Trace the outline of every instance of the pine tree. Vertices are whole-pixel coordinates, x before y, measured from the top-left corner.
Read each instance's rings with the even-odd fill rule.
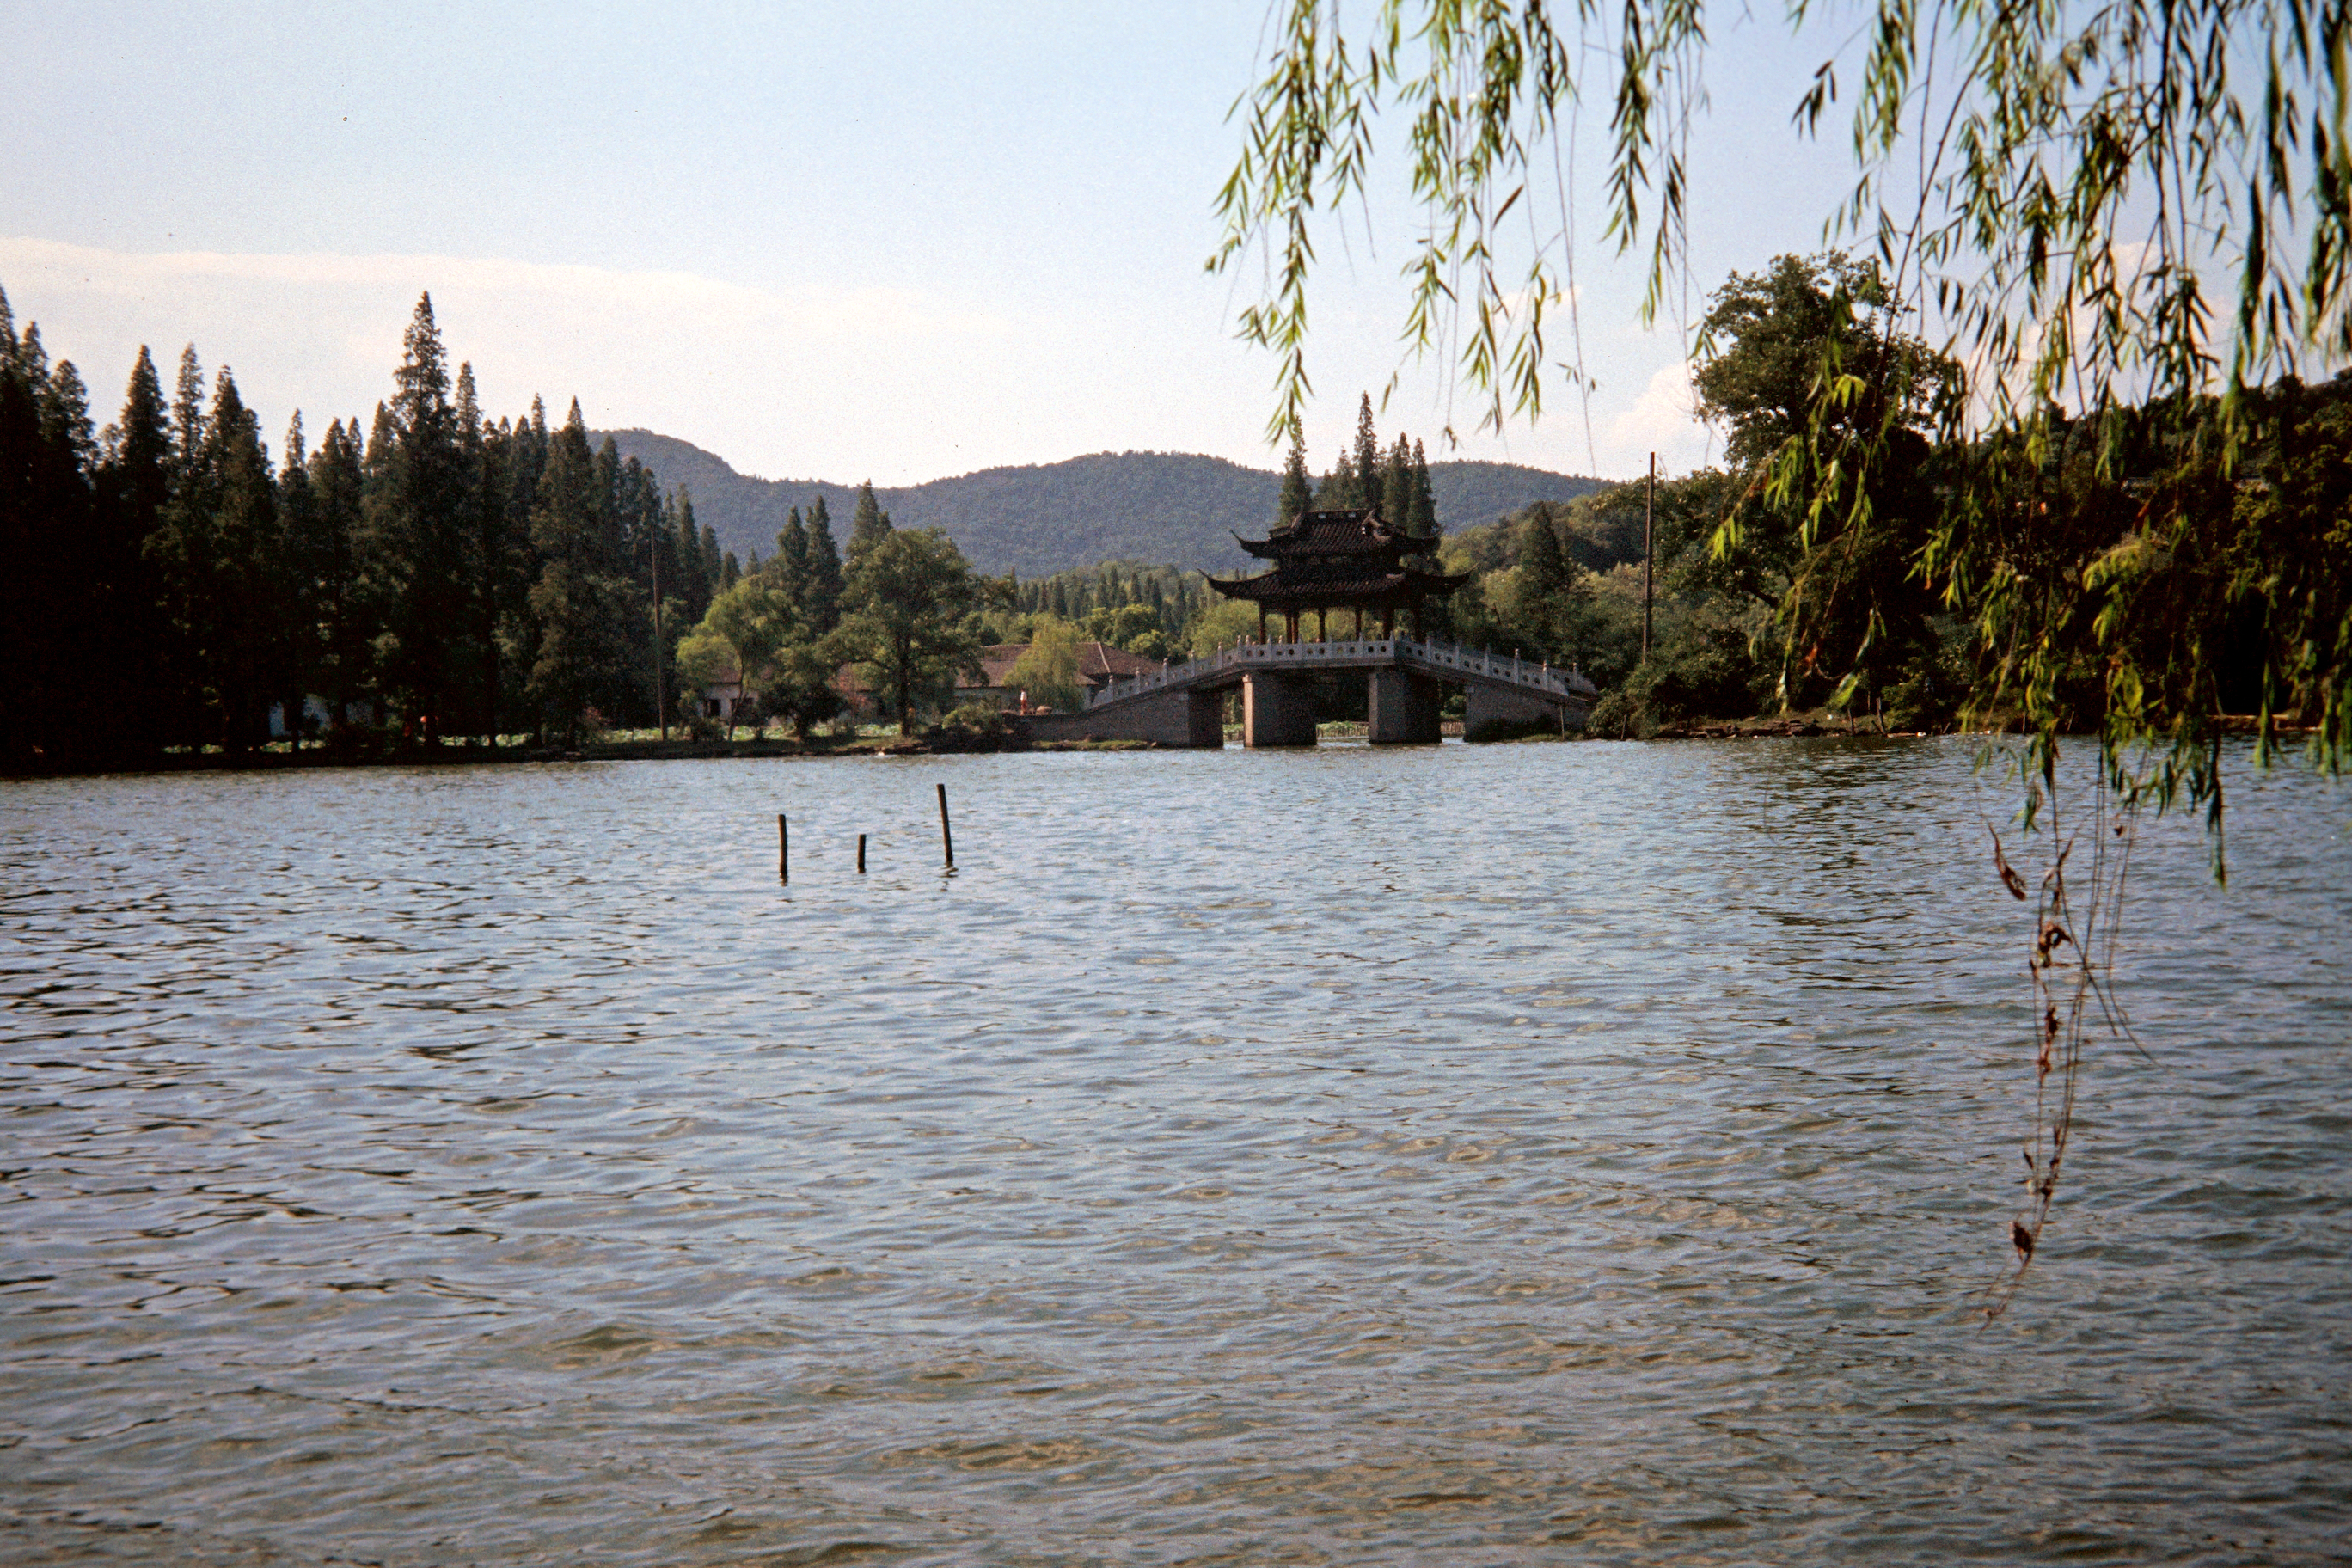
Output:
[[[1359,505],[1356,473],[1349,456],[1344,450],[1318,487],[1314,504],[1318,510],[1341,510]]]
[[[208,557],[198,564],[190,588],[189,615],[201,673],[215,709],[219,741],[232,753],[248,750],[265,736],[268,703],[280,687],[281,666],[290,641],[283,567],[286,554],[276,506],[277,491],[254,416],[243,404],[229,370],[224,367],[216,377],[214,400],[205,420],[204,500],[211,515],[194,521]]]
[[[633,668],[645,673],[642,685],[632,681],[620,688],[624,705],[620,714],[628,723],[650,727],[661,720],[654,706],[657,697],[653,672],[656,660],[666,661],[667,649],[656,647],[653,597],[655,563],[664,543],[671,539],[656,476],[634,456],[621,463],[619,481],[619,531],[629,576],[646,613],[633,623],[628,639]],[[666,678],[659,684],[667,689]]]
[[[1292,440],[1286,459],[1281,489],[1277,502],[1275,527],[1277,531],[1289,529],[1312,503],[1312,493],[1301,425],[1295,416],[1290,425]]]
[[[179,363],[173,405],[173,464],[184,478],[199,459],[205,443],[205,432],[204,406],[205,388],[200,364],[193,342],[184,346]]]
[[[373,630],[362,611],[357,552],[365,479],[363,448],[356,416],[347,423],[334,421],[310,460],[310,493],[316,550],[312,610],[319,627],[320,692],[329,699],[331,731],[345,731],[372,684]]]
[[[810,619],[811,563],[808,534],[796,504],[789,509],[786,524],[776,535],[777,551],[772,572],[778,586],[785,593],[803,623]]]
[[[304,735],[307,695],[320,689],[324,662],[321,616],[318,613],[324,552],[317,498],[309,469],[310,457],[300,412],[297,409],[289,423],[277,481],[277,502],[281,540],[280,579],[286,590],[286,647],[276,699],[293,745],[299,751]]]
[[[811,581],[808,621],[814,636],[828,635],[840,622],[845,579],[843,563],[830,526],[829,514],[824,498],[820,493],[812,502],[808,518]]]
[[[1362,394],[1352,456],[1356,500],[1354,506],[1378,508],[1381,499],[1381,453],[1375,427],[1370,396]]]
[[[92,572],[98,584],[92,612],[95,623],[109,628],[97,651],[95,679],[100,691],[101,737],[119,752],[133,745],[131,728],[118,721],[135,693],[147,710],[139,735],[168,734],[179,727],[169,714],[153,711],[169,689],[157,662],[163,657],[160,580],[147,550],[171,497],[173,458],[170,412],[151,353],[142,345],[126,388],[123,412],[104,435],[105,457],[99,469],[98,546]]]
[[[1412,449],[1407,438],[1401,434],[1382,462],[1381,499],[1377,509],[1383,521],[1391,526],[1409,532],[1413,483],[1413,468]]]
[[[467,731],[495,740],[504,687],[503,651],[498,634],[502,557],[511,546],[507,528],[507,497],[489,448],[489,429],[481,409],[469,361],[459,365],[454,410],[458,462],[458,496],[465,668],[456,671]]]
[[[688,488],[681,485],[673,492],[670,504],[676,520],[679,562],[677,591],[682,601],[684,617],[689,625],[698,622],[707,612],[714,592],[712,560],[706,553],[702,530],[698,529]],[[715,552],[715,532],[709,541]]]
[[[540,647],[540,625],[529,598],[544,565],[532,539],[532,523],[552,439],[547,425],[543,400],[534,396],[528,416],[514,423],[500,455],[500,473],[485,475],[486,487],[495,482],[494,499],[501,505],[505,552],[494,567],[498,602],[497,635],[500,674],[499,710],[502,731],[509,720],[544,737],[544,710],[530,693],[530,678],[536,667]]]
[[[404,338],[404,360],[394,372],[395,393],[385,413],[383,451],[372,443],[363,557],[383,629],[382,680],[404,711],[417,741],[434,745],[450,725],[468,657],[467,521],[474,500],[466,491],[466,468],[446,356],[427,294],[421,296]]]
[[[861,485],[856,500],[847,548],[847,568],[854,574],[866,555],[893,531],[889,516],[880,509],[874,489],[869,479]]]
[[[1565,653],[1573,637],[1575,612],[1583,595],[1580,570],[1563,545],[1549,503],[1538,502],[1527,510],[1519,531],[1517,594],[1520,622],[1538,637],[1548,658]]]
[[[54,763],[71,755],[80,671],[72,652],[88,634],[92,500],[85,455],[95,450],[88,437],[86,407],[76,419],[75,402],[79,379],[67,361],[50,369],[35,324],[16,338],[4,297],[0,297],[0,754]]]
[[[1405,528],[1414,537],[1434,540],[1442,536],[1442,529],[1437,519],[1429,468],[1421,440],[1415,439],[1412,449],[1412,481]]]
[[[611,704],[629,680],[628,636],[635,597],[627,574],[628,564],[606,492],[609,467],[590,453],[585,426],[575,398],[562,427],[553,435],[532,521],[532,541],[543,563],[530,599],[541,635],[530,688],[551,722],[564,729],[570,746],[577,748],[583,719],[590,707]]]

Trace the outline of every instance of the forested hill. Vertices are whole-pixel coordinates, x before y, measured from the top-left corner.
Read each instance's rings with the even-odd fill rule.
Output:
[[[1204,569],[1234,567],[1244,560],[1231,533],[1263,534],[1279,494],[1279,475],[1206,456],[1129,451],[1092,455],[1047,465],[993,468],[909,487],[877,488],[880,502],[899,527],[942,527],[982,572],[1034,577],[1110,560],[1149,561]],[[688,487],[698,521],[714,528],[723,546],[747,562],[752,550],[771,555],[789,509],[822,493],[839,532],[854,509],[856,482],[760,479],[738,474],[722,458],[682,440],[644,430],[611,431],[623,456],[635,458],[659,475],[665,488]],[[1601,488],[1601,481],[1498,462],[1441,462],[1429,465],[1438,519],[1449,530],[1487,522],[1538,500],[1566,500]]]

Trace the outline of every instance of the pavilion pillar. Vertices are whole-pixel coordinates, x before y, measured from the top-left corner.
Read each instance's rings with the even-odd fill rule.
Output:
[[[1318,642],[1328,642],[1328,607],[1318,606]]]
[[[1312,746],[1317,742],[1313,678],[1289,673],[1253,669],[1243,677],[1244,748]]]
[[[1257,605],[1259,626],[1259,644],[1264,645],[1267,639],[1267,629],[1266,612],[1264,605],[1262,601]]]
[[[1359,603],[1354,608],[1354,629],[1352,641],[1362,642],[1363,622],[1363,608]]]
[[[1435,679],[1400,668],[1383,667],[1369,673],[1367,742],[1373,746],[1440,743],[1443,687]]]

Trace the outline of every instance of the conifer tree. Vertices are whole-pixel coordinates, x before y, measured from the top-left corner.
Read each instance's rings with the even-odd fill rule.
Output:
[[[320,664],[319,689],[328,700],[330,730],[341,731],[350,725],[371,686],[372,631],[362,612],[357,553],[365,479],[363,448],[355,416],[347,423],[334,421],[309,462],[309,487],[316,553],[311,614],[318,624]]]
[[[494,482],[497,473],[488,438],[492,433],[480,407],[470,361],[459,364],[453,413],[458,461],[457,499],[462,606],[466,667],[452,672],[459,686],[455,695],[470,731],[493,739],[498,731],[503,686],[503,652],[498,635],[501,558],[509,548],[505,487]]]
[[[1343,450],[1317,489],[1314,505],[1318,510],[1335,510],[1349,508],[1359,504],[1356,473],[1349,455]]]
[[[377,612],[383,617],[381,680],[409,719],[416,741],[434,745],[450,724],[467,654],[467,519],[470,505],[447,365],[428,294],[421,296],[404,338],[404,360],[394,372],[395,394],[384,412],[383,453],[371,442],[371,475],[365,503],[365,557]]]
[[[286,731],[299,751],[305,733],[307,695],[320,688],[323,664],[322,622],[317,613],[323,552],[317,498],[309,471],[310,456],[300,412],[297,409],[289,422],[277,480],[277,500],[281,544],[278,574],[285,592],[285,646],[275,698],[282,712]]]
[[[606,467],[589,449],[586,429],[575,398],[563,426],[552,436],[532,520],[532,542],[543,563],[530,592],[530,605],[541,629],[540,647],[530,678],[531,694],[576,750],[584,716],[592,706],[611,705],[628,679],[628,636],[635,599],[628,565],[606,493]]]
[[[829,634],[840,622],[845,583],[844,565],[830,526],[829,512],[822,493],[812,501],[808,518],[811,582],[809,613],[809,625],[816,636]]]
[[[1407,531],[1415,537],[1434,540],[1443,534],[1437,519],[1429,468],[1422,442],[1416,437],[1412,448],[1412,479],[1408,512],[1404,525]]]
[[[793,604],[796,615],[804,622],[811,620],[812,566],[808,534],[797,505],[789,508],[787,521],[776,538],[777,552],[773,566],[774,580]]]
[[[676,516],[679,565],[677,589],[689,624],[700,622],[714,595],[715,532],[709,536],[707,552],[704,531],[698,528],[688,487],[681,485],[672,493],[671,505]]]
[[[518,727],[527,726],[544,738],[544,710],[530,694],[530,679],[538,660],[541,632],[529,597],[543,566],[532,537],[532,522],[552,438],[548,428],[543,400],[534,396],[528,416],[515,422],[501,452],[496,495],[502,506],[507,551],[497,565],[499,662],[500,668],[500,728],[510,719]],[[486,471],[485,485],[493,481]]]
[[[851,531],[847,545],[847,568],[854,574],[866,555],[892,531],[892,524],[887,513],[881,510],[869,479],[861,485],[856,503]]]
[[[1381,500],[1381,453],[1375,427],[1369,393],[1361,395],[1352,455],[1355,491],[1354,506],[1378,508]]]
[[[171,496],[173,457],[170,413],[151,352],[142,344],[126,388],[122,412],[102,439],[105,454],[97,476],[99,497],[93,616],[108,632],[98,651],[98,685],[107,695],[98,706],[101,737],[121,750],[131,744],[124,708],[135,693],[151,706],[165,690],[156,661],[161,658],[160,583],[147,550]],[[154,713],[150,706],[142,733],[161,719],[165,733],[173,726],[169,716]]]
[[[285,553],[278,527],[275,486],[252,414],[244,405],[226,367],[217,374],[211,409],[183,427],[201,429],[203,444],[183,471],[181,485],[168,510],[162,549],[168,601],[173,611],[184,679],[205,712],[207,736],[233,752],[247,750],[260,740],[286,636],[282,610],[286,595],[279,571]]]
[[[193,342],[185,345],[179,363],[173,404],[173,452],[175,467],[184,474],[199,461],[205,439],[205,384]]]
[[[1378,510],[1382,520],[1393,527],[1409,531],[1413,479],[1412,449],[1407,438],[1400,434],[1381,463],[1381,487]]]
[[[1276,530],[1290,528],[1313,501],[1301,423],[1295,417],[1290,422],[1291,442],[1286,457],[1275,521]]]
[[[86,630],[91,500],[85,454],[91,450],[84,410],[77,426],[74,400],[79,379],[64,360],[52,371],[34,324],[16,338],[4,297],[0,297],[0,752],[24,758],[70,755],[78,682],[71,652]]]
[[[661,718],[654,709],[656,684],[653,673],[657,660],[666,661],[667,649],[656,647],[656,617],[653,612],[654,570],[662,542],[669,538],[657,478],[633,456],[621,462],[618,484],[618,530],[629,576],[645,613],[633,622],[628,638],[633,668],[646,673],[643,683],[626,682],[620,689],[622,710],[616,716],[633,724],[652,725]],[[667,689],[667,679],[657,683]]]

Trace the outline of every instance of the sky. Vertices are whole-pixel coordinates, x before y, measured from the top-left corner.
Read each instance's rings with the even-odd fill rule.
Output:
[[[0,288],[55,356],[77,362],[101,425],[117,411],[139,346],[150,345],[168,384],[183,344],[232,372],[275,447],[298,408],[311,435],[387,397],[412,308],[428,289],[451,359],[469,361],[492,416],[578,400],[592,427],[647,427],[704,446],[748,474],[888,485],[1118,449],[1202,452],[1267,468],[1275,359],[1234,335],[1255,279],[1203,270],[1219,234],[1213,204],[1243,134],[1228,112],[1270,47],[1265,0],[1139,4],[508,5],[249,4],[219,7],[1,1]],[[1377,416],[1381,434],[1422,436],[1432,456],[1505,459],[1612,478],[1689,469],[1720,451],[1690,414],[1685,354],[1706,288],[1786,252],[1814,251],[1850,170],[1837,146],[1801,141],[1787,119],[1821,46],[1790,42],[1771,11],[1718,25],[1692,164],[1691,285],[1674,321],[1638,321],[1643,259],[1601,246],[1601,126],[1580,128],[1573,206],[1586,399],[1557,374],[1541,422],[1476,434],[1474,392],[1401,347],[1412,206],[1402,195],[1402,118],[1379,127],[1375,195],[1323,236],[1307,364],[1318,393],[1306,434],[1318,472],[1351,437],[1359,393],[1396,385]]]

